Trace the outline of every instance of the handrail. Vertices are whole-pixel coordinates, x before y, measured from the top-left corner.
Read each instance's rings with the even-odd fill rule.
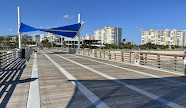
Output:
[[[183,55],[179,54],[172,54],[154,53],[147,52],[133,51],[115,51],[117,52],[106,50],[88,49],[76,49],[75,53],[80,54],[87,56],[90,56],[99,58],[112,60],[117,61],[126,62],[134,64],[139,61],[139,65],[152,66],[157,68],[168,69],[168,70],[186,72],[185,67],[183,63]],[[135,52],[138,52],[139,54],[139,59],[137,62],[135,57],[136,57]]]
[[[14,50],[14,49],[11,51],[6,51],[0,52],[0,71],[4,69],[14,62],[14,61],[18,59],[22,59],[21,56],[21,50]],[[28,47],[26,47],[25,50],[25,59],[28,59],[32,53],[33,51],[33,49]]]

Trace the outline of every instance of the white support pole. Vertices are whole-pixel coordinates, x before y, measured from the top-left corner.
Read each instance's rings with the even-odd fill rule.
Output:
[[[118,35],[118,27],[117,30],[117,41],[116,39],[117,43],[117,47],[119,44],[118,40],[119,42]]]
[[[80,49],[80,32],[79,30],[78,37],[78,49]],[[81,23],[81,17],[79,13],[78,16],[78,23]]]
[[[21,32],[19,30],[20,30],[21,22],[20,9],[20,7],[18,7],[18,34],[19,45],[19,49],[23,48],[22,47],[21,34]]]

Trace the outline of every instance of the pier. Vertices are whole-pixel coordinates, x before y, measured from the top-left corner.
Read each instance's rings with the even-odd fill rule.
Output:
[[[0,107],[13,108],[41,108],[95,108],[162,108],[167,108],[171,107],[176,108],[182,108],[186,107],[186,79],[184,76],[184,67],[182,64],[182,56],[178,55],[149,53],[139,53],[140,58],[135,58],[135,52],[125,51],[127,52],[119,52],[92,50],[87,50],[83,49],[79,50],[73,49],[67,49],[56,48],[52,49],[45,49],[34,52],[30,49],[26,50],[28,55],[24,59],[13,53],[5,57],[6,54],[2,54],[1,58],[6,58],[5,62],[1,69],[0,86]],[[166,60],[168,60],[173,63],[166,63]],[[168,64],[167,68],[163,63],[164,63]],[[9,57],[10,61],[7,61],[7,57]]]

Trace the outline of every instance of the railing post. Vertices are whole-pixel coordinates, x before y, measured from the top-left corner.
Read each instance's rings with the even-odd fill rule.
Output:
[[[143,65],[144,65],[144,62],[143,55],[144,54],[140,53],[140,64]]]
[[[97,57],[97,50],[94,50],[94,57]]]
[[[98,51],[96,49],[96,57],[98,57]]]
[[[3,57],[2,52],[0,52],[0,71],[2,71],[2,63]]]
[[[186,76],[186,65],[184,65],[184,76]]]
[[[131,51],[130,53],[129,61],[131,64]]]
[[[157,58],[157,64],[158,68],[162,68],[160,66],[160,55],[158,53]]]
[[[7,64],[7,53],[5,52],[3,53],[4,59],[3,63],[4,62],[5,63],[4,68]]]
[[[90,53],[89,51],[90,56],[92,56],[92,49],[90,49]]]
[[[176,70],[177,66],[176,68],[177,62],[177,56],[174,56],[174,71],[176,71]]]
[[[89,53],[89,48],[88,51],[88,56],[90,56]]]
[[[111,59],[111,54],[109,50],[109,59]]]
[[[100,55],[99,53],[100,58],[102,58],[101,55],[101,49],[100,51]]]
[[[123,63],[123,51],[121,51],[121,60]]]
[[[103,51],[104,53],[104,60],[105,58],[105,51]]]
[[[147,65],[147,54],[145,54],[145,58],[144,65]]]
[[[123,62],[125,62],[125,52],[123,52]]]

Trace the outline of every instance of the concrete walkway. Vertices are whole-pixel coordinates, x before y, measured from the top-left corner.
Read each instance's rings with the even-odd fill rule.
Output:
[[[33,60],[34,56],[33,55],[29,61],[25,63],[24,61],[18,60],[20,66],[12,66],[15,68],[14,71],[10,70],[2,75],[0,80],[1,82],[0,94],[1,98],[1,107],[11,107],[23,108],[27,107],[28,103],[28,98],[33,95],[29,95],[30,88],[30,84],[34,82],[34,81],[38,81],[38,87],[35,87],[35,89],[39,90],[39,95],[35,101],[40,102],[39,106],[43,108],[95,108],[93,107],[102,108],[161,108],[172,107],[181,108],[186,107],[186,79],[179,74],[174,74],[167,72],[145,68],[127,64],[95,58],[88,57],[80,55],[72,55],[65,52],[61,52],[56,50],[44,50],[38,52],[37,57],[38,78],[31,77],[33,71],[32,66],[34,62]]]

